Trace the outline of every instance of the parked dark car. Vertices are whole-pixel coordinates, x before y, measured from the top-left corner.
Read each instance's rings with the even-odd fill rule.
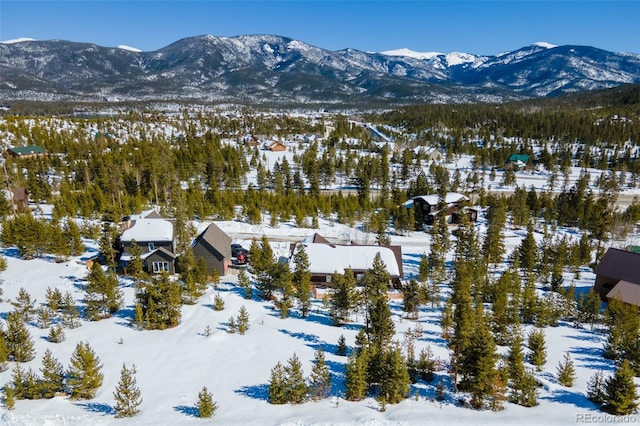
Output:
[[[231,247],[231,255],[235,260],[234,264],[246,264],[248,260],[248,254],[249,254],[248,250],[243,247],[239,244],[232,244]]]

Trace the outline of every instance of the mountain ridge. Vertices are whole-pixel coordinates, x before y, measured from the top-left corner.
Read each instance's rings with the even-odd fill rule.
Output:
[[[365,52],[349,48],[337,51],[331,51],[290,38],[274,35],[249,35],[230,37],[203,35],[181,39],[154,51],[140,51],[127,45],[105,47],[90,43],[59,40],[0,42],[0,97],[6,100],[37,100],[164,99],[214,101],[335,104],[347,101],[357,103],[475,102],[482,101],[498,102],[607,88],[623,84],[640,82],[640,54],[614,53],[588,46],[556,46],[540,42],[516,50],[495,55],[476,55],[459,52],[444,54],[433,52],[423,57],[400,55],[404,51]]]

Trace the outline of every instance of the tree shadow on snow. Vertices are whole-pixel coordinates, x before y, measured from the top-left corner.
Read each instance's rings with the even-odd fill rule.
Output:
[[[8,248],[0,249],[0,254],[6,257],[9,257],[17,259],[22,259],[17,248],[11,247],[12,248]]]
[[[199,413],[198,409],[193,406],[187,406],[182,405],[178,406],[174,406],[173,409],[185,415],[192,417],[199,417]]]
[[[90,402],[88,403],[76,403],[76,405],[88,411],[105,415],[116,415],[116,410],[108,404],[100,403]]]
[[[277,331],[279,331],[282,333],[286,334],[297,339],[300,339],[310,343],[315,343],[319,342],[319,337],[316,335],[300,332],[293,332],[285,329],[281,329]]]
[[[586,396],[581,393],[577,392],[572,392],[567,390],[561,389],[553,391],[552,395],[544,396],[540,397],[541,400],[547,400],[557,402],[564,404],[571,404],[579,408],[592,410],[597,408],[597,406],[586,398]]]
[[[268,400],[269,390],[269,384],[260,384],[258,385],[248,386],[244,386],[239,389],[234,391],[235,393],[243,395],[253,399],[264,400]]]
[[[117,318],[124,321],[117,321],[117,324],[130,328],[131,328],[131,323],[135,316],[135,306],[127,306],[120,309],[111,315]]]

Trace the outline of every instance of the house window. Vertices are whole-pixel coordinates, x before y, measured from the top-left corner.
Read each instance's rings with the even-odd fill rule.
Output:
[[[169,267],[168,262],[153,262],[152,265],[153,273],[169,272]]]
[[[148,249],[150,253],[152,251],[155,250],[155,246],[153,242],[149,242],[151,243],[148,243]]]
[[[360,273],[356,274],[356,281],[359,282],[363,280],[364,279],[364,275],[363,273]]]
[[[332,282],[331,281],[332,276],[330,275],[326,275],[326,282],[328,283]]]

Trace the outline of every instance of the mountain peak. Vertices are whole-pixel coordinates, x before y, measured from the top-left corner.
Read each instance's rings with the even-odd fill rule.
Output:
[[[13,44],[22,42],[33,41],[37,41],[36,39],[24,37],[20,37],[22,38],[11,39],[11,40],[0,41],[0,44]]]
[[[418,52],[405,48],[401,48],[399,49],[391,50],[380,52],[381,54],[389,56],[400,56],[409,57],[417,59],[430,59],[436,56],[442,55],[442,53],[436,52]]]
[[[543,42],[536,42],[531,45],[534,46],[550,49],[557,47],[558,46],[545,42],[541,41]]]
[[[137,48],[126,45],[118,45],[117,48],[128,51],[138,53],[142,52],[142,50]]]

